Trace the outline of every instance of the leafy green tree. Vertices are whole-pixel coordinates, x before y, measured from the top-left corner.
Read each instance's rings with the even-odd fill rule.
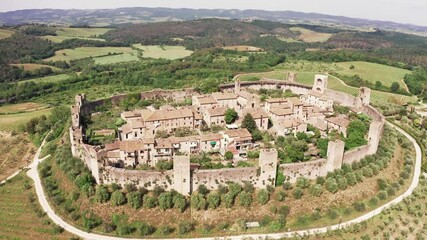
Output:
[[[229,192],[230,193],[225,193],[221,195],[221,202],[226,206],[224,207],[229,208],[233,207],[235,198],[235,196],[234,196]]]
[[[236,197],[242,190],[242,186],[240,184],[232,182],[233,183],[229,183],[228,187],[229,189],[229,193],[234,197]]]
[[[176,208],[180,210],[180,212],[184,212],[187,205],[187,202],[184,196],[180,194],[176,193],[173,197],[173,202],[174,208]]]
[[[276,174],[277,172],[276,180],[276,184],[274,185],[279,186],[283,185],[283,184],[286,179],[286,178],[283,173],[284,172],[280,171],[280,169],[277,169]]]
[[[260,189],[262,190],[259,190],[257,194],[257,198],[258,202],[262,205],[266,204],[269,200],[270,197],[268,191],[264,189]]]
[[[83,226],[87,231],[91,230],[96,227],[102,224],[102,222],[101,218],[91,211],[84,213],[82,219],[83,217]]]
[[[316,185],[311,186],[309,192],[310,190],[310,194],[314,196],[318,196],[317,197],[321,196],[323,192],[323,188],[322,185],[318,184],[314,184]]]
[[[157,197],[154,196],[144,195],[143,200],[143,206],[146,208],[153,208],[157,206],[158,202]]]
[[[135,222],[134,224],[137,232],[139,236],[145,236],[150,235],[155,232],[155,228],[147,223],[143,222]]]
[[[290,211],[290,208],[288,206],[284,205],[285,206],[281,206],[278,210],[277,213],[284,216],[285,218],[289,215]]]
[[[142,196],[143,196],[141,192],[137,191],[132,191],[127,194],[127,199],[128,203],[133,207],[131,208],[137,209],[141,207],[142,207]]]
[[[252,197],[251,193],[250,193],[243,191],[239,193],[238,197],[239,201],[239,205],[242,206],[249,207],[251,205],[252,201]]]
[[[161,193],[158,198],[159,206],[160,209],[163,210],[169,209],[173,207],[173,197],[171,192],[163,192],[165,193]]]
[[[119,190],[117,190],[113,192],[111,196],[111,204],[114,206],[118,206],[122,205],[126,203],[126,198],[123,193]]]
[[[391,91],[393,92],[397,92],[399,90],[400,86],[398,82],[393,82],[390,88]]]
[[[232,152],[230,151],[226,151],[224,155],[225,159],[228,160],[232,160],[234,156]]]
[[[326,184],[326,188],[329,192],[334,193],[336,193],[338,190],[338,185],[336,180],[334,179],[336,178],[329,177],[328,179],[327,177],[325,184]]]
[[[241,127],[244,128],[246,128],[250,133],[254,133],[253,132],[258,129],[257,128],[256,123],[252,115],[248,113],[248,115],[247,113],[243,119]]]
[[[276,200],[282,202],[280,201],[284,201],[285,200],[286,194],[284,191],[277,191],[276,194]]]
[[[310,182],[309,179],[308,179],[305,177],[298,177],[297,179],[296,186],[301,188],[304,189],[308,188],[310,186]]]
[[[358,120],[355,120],[351,121],[347,129],[347,137],[345,140],[345,147],[347,150],[350,149],[364,145],[368,142],[365,138],[366,132],[367,134],[368,129],[364,122],[361,122],[363,121],[356,119]]]
[[[196,210],[205,210],[206,208],[207,203],[205,199],[202,194],[194,193],[196,194],[192,194],[191,199],[191,207]]]
[[[346,189],[347,187],[347,180],[346,178],[341,176],[342,175],[337,175],[335,178],[339,189],[342,190]]]
[[[227,124],[231,124],[232,123],[236,120],[238,116],[237,112],[233,109],[232,108],[228,108],[225,113],[225,121]]]
[[[304,190],[300,187],[296,187],[293,192],[293,195],[295,199],[299,199],[303,196],[304,192]]]
[[[205,196],[210,192],[206,187],[206,186],[202,184],[198,186],[197,191],[198,193],[204,196]]]
[[[348,172],[345,176],[347,180],[348,185],[353,186],[357,183],[357,181],[356,174],[353,172]]]
[[[104,185],[100,185],[96,190],[95,194],[95,198],[97,202],[102,203],[108,202],[110,198],[110,194],[107,187]]]
[[[182,235],[190,232],[194,230],[194,224],[186,221],[181,222],[178,226],[178,233]]]
[[[208,206],[210,209],[217,209],[215,208],[219,207],[221,200],[221,196],[217,193],[213,193],[215,192],[211,193],[207,196],[207,200]]]

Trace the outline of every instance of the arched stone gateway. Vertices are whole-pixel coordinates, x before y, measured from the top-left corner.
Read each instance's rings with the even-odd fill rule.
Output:
[[[189,156],[169,156],[174,162],[173,170],[166,171],[148,171],[128,170],[116,167],[124,165],[123,158],[120,154],[120,148],[125,148],[135,152],[137,156],[153,164],[157,162],[155,155],[157,150],[153,148],[157,140],[143,139],[133,145],[127,144],[121,147],[120,142],[104,146],[91,146],[83,141],[83,127],[80,122],[81,116],[93,113],[96,107],[106,102],[117,102],[127,95],[118,96],[93,102],[88,102],[84,94],[77,95],[72,110],[72,125],[70,129],[70,138],[73,156],[80,158],[88,166],[97,182],[106,184],[114,182],[123,185],[130,183],[152,189],[156,186],[161,186],[168,190],[174,189],[183,194],[189,194],[201,184],[211,189],[217,188],[219,184],[225,184],[230,181],[242,182],[247,181],[253,183],[255,187],[263,188],[274,184],[276,175],[278,169],[292,181],[301,175],[313,180],[318,176],[324,176],[329,172],[341,167],[343,163],[352,163],[376,152],[383,129],[385,119],[376,109],[369,105],[371,91],[367,88],[361,88],[358,97],[327,89],[328,77],[324,75],[316,75],[312,86],[301,84],[291,81],[283,81],[272,79],[263,79],[259,81],[243,82],[237,81],[233,84],[220,85],[220,89],[224,93],[217,94],[213,97],[199,98],[201,104],[212,102],[214,105],[217,100],[225,101],[225,106],[235,103],[237,107],[242,107],[242,102],[245,107],[237,110],[242,112],[249,111],[257,116],[260,104],[272,106],[276,104],[287,104],[290,100],[295,107],[295,112],[281,111],[274,111],[278,118],[282,114],[294,114],[297,121],[292,125],[293,131],[306,131],[306,128],[297,128],[298,124],[306,124],[310,119],[300,113],[307,107],[303,101],[310,101],[327,111],[335,103],[349,107],[356,111],[369,115],[372,119],[368,136],[368,144],[344,153],[344,143],[340,141],[330,142],[326,158],[300,163],[282,164],[277,168],[277,151],[270,149],[261,150],[258,166],[242,168],[227,168],[211,170],[202,170],[194,169],[189,160]],[[243,140],[245,133],[239,129],[230,131],[225,139],[222,133],[206,135],[201,138],[187,139],[185,143],[165,142],[161,144],[182,144],[190,153],[194,152],[195,147],[201,151],[221,151],[222,147],[230,143],[239,144],[237,149],[226,149],[226,151],[237,151],[237,157],[245,148],[247,143]],[[256,97],[247,92],[248,89],[258,90],[262,88],[273,89],[290,90],[296,94],[301,95],[301,99],[295,98],[263,103],[251,99]],[[190,98],[198,95],[193,89],[172,91],[158,90],[141,93],[141,99],[148,99],[160,96],[174,99],[186,97]],[[116,165],[112,166],[104,159],[108,157],[116,159]],[[259,113],[262,122],[264,113]]]

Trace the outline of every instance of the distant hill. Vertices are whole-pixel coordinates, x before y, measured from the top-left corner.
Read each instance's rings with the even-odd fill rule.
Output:
[[[139,7],[135,8],[102,9],[92,10],[69,10],[49,9],[23,10],[0,13],[0,25],[16,25],[28,23],[39,23],[63,25],[96,26],[108,26],[129,23],[160,22],[169,21],[179,21],[192,20],[204,18],[222,18],[229,19],[250,20],[257,19],[289,23],[309,24],[355,28],[362,28],[369,29],[376,28],[380,29],[406,32],[427,33],[427,26],[420,26],[408,24],[403,24],[387,21],[379,21],[328,15],[313,13],[306,13],[290,11],[237,10],[216,9],[212,10],[206,9],[182,9],[160,8],[144,8]]]

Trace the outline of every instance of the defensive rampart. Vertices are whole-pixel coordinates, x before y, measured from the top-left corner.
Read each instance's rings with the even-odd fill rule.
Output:
[[[156,186],[160,186],[166,189],[174,189],[184,194],[189,194],[201,184],[211,189],[216,189],[219,184],[225,184],[230,181],[242,183],[248,181],[260,188],[275,184],[276,173],[277,169],[287,176],[290,182],[294,182],[299,176],[304,176],[310,179],[314,179],[319,176],[326,176],[327,172],[340,168],[343,163],[352,163],[376,152],[383,129],[385,118],[375,109],[365,103],[370,100],[359,93],[359,97],[331,90],[326,88],[324,94],[332,99],[337,103],[365,113],[373,119],[369,129],[368,144],[344,153],[344,145],[342,141],[329,142],[327,158],[307,162],[282,164],[277,168],[277,152],[273,150],[262,150],[260,156],[258,167],[240,168],[229,168],[210,170],[198,170],[190,171],[189,156],[181,156],[174,160],[174,169],[169,171],[155,171],[129,170],[112,167],[104,164],[102,147],[91,146],[84,143],[84,131],[80,123],[80,115],[88,115],[96,111],[97,107],[109,102],[116,104],[128,96],[126,95],[114,96],[110,98],[91,102],[87,102],[84,95],[76,95],[76,103],[72,107],[72,127],[70,127],[70,137],[73,155],[83,160],[91,171],[97,183],[107,184],[114,182],[123,185],[131,183],[151,190]],[[290,90],[297,94],[305,94],[310,92],[312,87],[290,81],[283,81],[263,78],[261,81],[241,82],[239,86],[256,90],[260,88]],[[159,90],[144,92],[138,96],[142,99],[169,98],[178,101],[199,94],[193,89],[186,89],[181,91]],[[234,88],[235,84],[225,84],[220,86],[221,91],[228,91]],[[365,90],[370,94],[370,90],[361,89],[361,93],[366,94]]]

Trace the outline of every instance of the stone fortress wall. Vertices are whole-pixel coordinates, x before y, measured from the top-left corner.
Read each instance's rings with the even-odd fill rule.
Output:
[[[289,90],[297,94],[306,94],[315,88],[338,103],[369,115],[372,119],[368,135],[368,144],[346,152],[344,150],[344,142],[339,140],[329,142],[326,159],[297,163],[281,164],[277,167],[277,151],[264,149],[260,153],[258,167],[216,169],[212,170],[191,170],[190,156],[177,156],[173,157],[174,166],[172,170],[166,171],[155,171],[127,170],[109,166],[102,160],[105,153],[102,147],[85,144],[83,140],[83,131],[80,121],[80,115],[88,115],[95,112],[96,107],[108,102],[117,103],[128,95],[121,95],[102,100],[87,102],[84,94],[76,96],[75,103],[72,107],[72,125],[70,129],[70,138],[73,156],[82,159],[91,171],[98,184],[104,184],[117,183],[121,185],[132,183],[138,186],[152,189],[156,186],[161,186],[168,190],[173,189],[187,196],[200,185],[204,185],[209,189],[216,189],[219,184],[225,184],[230,181],[242,183],[249,180],[257,188],[265,188],[269,185],[274,185],[277,171],[281,171],[291,182],[295,182],[298,177],[304,176],[310,179],[314,179],[319,176],[325,176],[329,172],[339,168],[345,163],[350,164],[372,154],[376,153],[385,122],[385,118],[376,109],[369,105],[370,97],[370,88],[361,88],[358,97],[327,89],[327,77],[322,82],[318,81],[319,87],[314,87],[290,81],[267,79],[250,82],[241,82],[241,87],[257,90],[262,88]],[[165,98],[171,98],[177,101],[199,94],[191,88],[183,90],[154,90],[140,94],[141,99]],[[226,84],[220,86],[221,91],[227,92],[234,88],[234,84]]]

